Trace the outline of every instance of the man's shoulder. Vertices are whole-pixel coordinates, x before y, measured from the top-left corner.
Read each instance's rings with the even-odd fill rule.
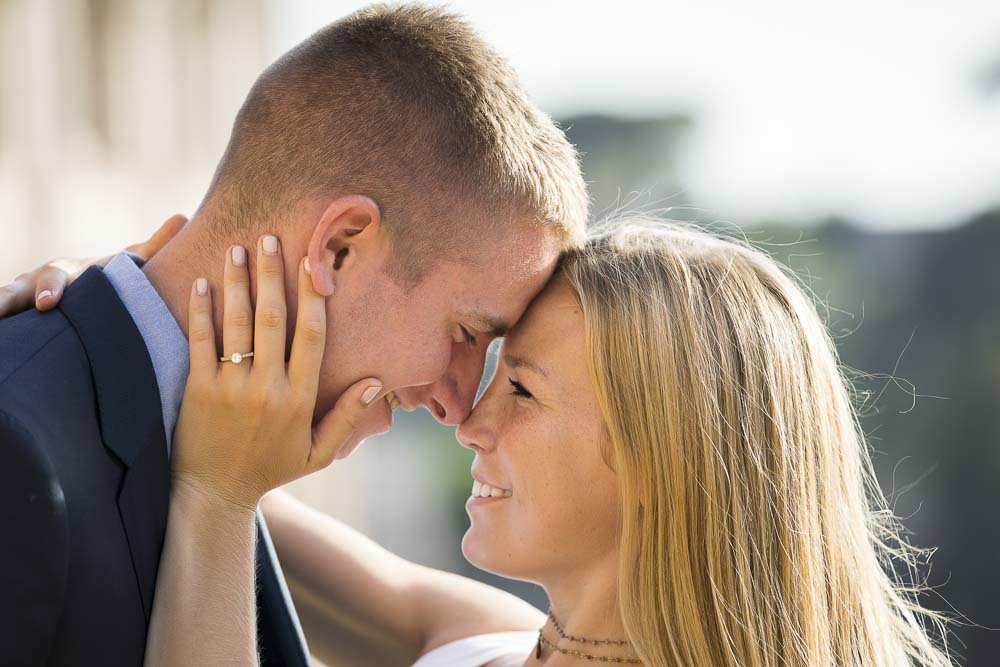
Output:
[[[44,313],[33,309],[10,318],[0,320],[0,387],[6,384],[11,377],[38,358],[41,353],[54,344],[58,344],[63,334],[72,333],[72,328],[66,317],[58,309]]]

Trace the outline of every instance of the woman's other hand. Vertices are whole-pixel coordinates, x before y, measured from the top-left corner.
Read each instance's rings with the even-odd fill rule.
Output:
[[[314,291],[305,258],[299,263],[297,318],[290,359],[286,364],[286,310],[283,261],[277,237],[267,235],[257,242],[257,288],[256,313],[251,305],[247,250],[233,245],[226,253],[223,293],[223,354],[230,358],[235,353],[254,353],[238,362],[219,360],[213,323],[213,296],[205,279],[196,279],[190,294],[189,331],[191,367],[174,439],[172,470],[176,490],[213,498],[247,509],[256,508],[261,497],[270,490],[328,465],[354,432],[367,408],[384,394],[382,383],[373,377],[360,380],[343,393],[332,410],[314,426],[313,420],[326,334],[326,299]]]
[[[20,275],[10,284],[0,288],[0,318],[11,316],[26,310],[33,305],[42,311],[50,310],[58,304],[66,287],[88,268],[93,265],[105,266],[112,256],[101,258],[62,258],[51,261],[31,271]],[[189,221],[185,215],[175,214],[166,220],[146,241],[130,246],[125,249],[147,260],[157,253]]]

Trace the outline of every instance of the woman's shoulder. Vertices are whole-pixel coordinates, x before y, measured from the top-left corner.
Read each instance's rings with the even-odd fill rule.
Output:
[[[420,618],[424,631],[422,645],[418,655],[425,655],[438,648],[456,641],[473,637],[482,637],[473,643],[495,641],[510,632],[515,636],[526,632],[536,634],[546,621],[546,614],[512,593],[458,574],[417,565],[418,574],[411,577],[410,594],[416,601],[411,612]]]
[[[521,665],[537,642],[538,632],[533,630],[506,631],[477,634],[453,640],[437,647],[422,655],[412,667],[477,667],[490,662],[490,667],[502,667],[506,665]]]

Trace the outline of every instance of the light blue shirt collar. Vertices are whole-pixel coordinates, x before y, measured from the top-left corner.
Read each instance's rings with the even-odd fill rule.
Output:
[[[128,253],[118,253],[105,267],[104,272],[135,323],[145,343],[151,359],[159,391],[166,436],[168,459],[171,451],[172,435],[177,421],[189,370],[189,348],[187,339],[163,300],[133,258]]]

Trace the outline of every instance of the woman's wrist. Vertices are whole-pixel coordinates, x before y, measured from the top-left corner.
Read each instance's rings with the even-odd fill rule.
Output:
[[[197,481],[175,475],[172,479],[171,498],[173,504],[182,504],[188,508],[213,515],[234,516],[255,515],[259,501],[255,494],[249,491],[238,493],[204,481]]]

